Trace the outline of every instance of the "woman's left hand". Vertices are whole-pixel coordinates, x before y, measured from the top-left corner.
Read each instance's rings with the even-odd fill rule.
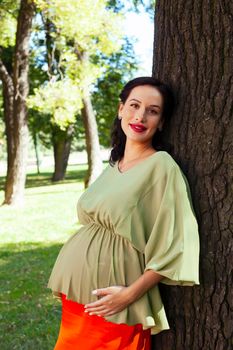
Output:
[[[126,308],[130,303],[130,299],[128,295],[127,287],[121,286],[110,286],[110,287],[94,290],[92,293],[98,297],[100,297],[100,299],[94,302],[85,305],[85,312],[89,313],[89,315],[110,316],[119,312]]]

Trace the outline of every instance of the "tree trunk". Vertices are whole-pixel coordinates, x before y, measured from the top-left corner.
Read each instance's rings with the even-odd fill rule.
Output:
[[[190,287],[175,287],[161,286],[161,291],[165,304],[171,329],[154,337],[152,349],[167,350],[226,350],[232,349],[233,330],[232,311],[232,286],[230,278],[232,267],[232,211],[233,149],[232,142],[233,138],[232,107],[233,86],[232,82],[233,32],[232,22],[233,10],[230,1],[214,1],[158,0],[156,3],[154,60],[153,75],[168,83],[174,88],[178,102],[177,110],[171,122],[168,138],[174,146],[174,155],[187,175],[192,191],[195,210],[198,218],[201,244],[200,269],[200,286]]]
[[[55,167],[52,179],[52,181],[59,181],[64,179],[68,163],[69,156],[71,147],[71,145],[74,129],[73,125],[69,125],[69,127],[64,131],[61,130],[57,128],[54,129],[53,134],[53,143],[54,157]]]
[[[5,125],[5,130],[7,141],[7,174],[9,174],[11,168],[13,163],[14,148],[14,129],[13,108],[14,90],[13,81],[11,76],[8,72],[4,64],[0,59],[0,78],[2,82],[3,90],[3,110]],[[6,190],[6,183],[5,185],[5,192]]]
[[[33,131],[33,135],[32,133],[33,138],[33,142],[35,151],[36,159],[37,170],[37,174],[40,174],[40,160],[38,146],[38,136],[36,132],[37,131]]]
[[[85,129],[86,141],[86,145],[88,161],[88,171],[87,176],[85,180],[85,187],[87,187],[94,182],[96,178],[100,175],[103,169],[103,166],[101,157],[99,140],[98,135],[98,129],[96,120],[91,101],[88,91],[85,91],[83,97],[83,104],[82,115]]]
[[[28,71],[29,65],[28,61],[29,47],[29,42],[32,23],[32,19],[34,14],[34,5],[32,1],[28,0],[22,0],[20,6],[17,27],[15,53],[13,67],[13,108],[10,107],[12,114],[6,111],[5,115],[6,125],[10,125],[9,134],[6,126],[7,137],[10,138],[7,142],[9,154],[8,155],[8,162],[7,175],[5,189],[5,197],[4,204],[9,204],[20,205],[23,203],[24,189],[26,177],[27,150],[28,146],[28,133],[27,116],[26,99],[28,95],[29,88],[28,77]],[[13,126],[13,133],[11,133],[11,126]],[[5,100],[3,105],[6,105]]]
[[[95,181],[96,179],[101,173],[103,169],[103,165],[101,157],[100,146],[98,132],[98,128],[90,96],[89,87],[87,85],[83,87],[83,102],[82,115],[85,131],[85,137],[87,154],[88,162],[88,170],[87,175],[85,179],[85,188]],[[80,51],[77,44],[75,51],[78,59],[82,64],[84,66],[88,67],[88,59],[89,61],[88,53],[84,51]]]

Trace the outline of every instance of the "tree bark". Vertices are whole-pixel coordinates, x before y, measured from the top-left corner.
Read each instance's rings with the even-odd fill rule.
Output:
[[[13,108],[14,90],[13,81],[11,76],[1,59],[0,60],[0,78],[2,82],[3,90],[3,112],[5,124],[5,130],[7,142],[7,173],[9,173],[9,171],[13,162],[14,148],[15,148],[14,143],[14,127]]]
[[[177,110],[170,124],[168,139],[174,146],[174,156],[187,175],[192,191],[195,210],[198,218],[201,244],[200,267],[200,286],[190,287],[175,287],[161,286],[161,291],[165,304],[171,329],[154,337],[152,349],[168,350],[228,350],[232,349],[233,330],[232,305],[233,300],[231,279],[232,267],[232,216],[233,200],[232,191],[233,169],[233,129],[232,106],[233,86],[232,82],[233,32],[232,22],[233,10],[231,1],[224,1],[158,0],[156,4],[155,17],[155,37],[153,75],[170,84],[174,89],[178,102]]]
[[[28,133],[27,116],[26,99],[28,95],[29,88],[28,77],[28,71],[29,65],[28,61],[29,47],[29,42],[34,11],[34,5],[33,1],[27,0],[22,0],[20,6],[17,25],[16,42],[13,66],[13,74],[11,86],[11,89],[6,86],[4,105],[6,108],[7,100],[7,95],[9,100],[9,95],[11,103],[4,112],[6,123],[6,127],[8,151],[8,159],[7,174],[5,188],[5,199],[3,204],[21,205],[23,203],[24,193],[24,189],[26,177],[27,150],[28,146]],[[13,95],[12,92],[12,84],[13,86]]]
[[[71,145],[74,129],[73,125],[69,125],[69,127],[64,131],[60,130],[59,128],[55,128],[53,131],[53,135],[52,139],[53,143],[54,157],[55,166],[52,181],[59,181],[64,179],[68,163],[69,156],[71,147]]]
[[[90,96],[88,91],[86,90],[83,96],[83,104],[82,115],[85,129],[86,141],[86,146],[88,161],[88,172],[85,181],[85,187],[87,187],[94,182],[96,178],[100,175],[103,169],[103,166],[101,157],[99,140],[98,133],[98,129],[96,120],[92,105]]]
[[[33,139],[33,141],[35,152],[36,160],[37,170],[37,174],[40,174],[40,159],[38,147],[38,136],[36,131],[33,131],[32,135]]]
[[[89,86],[83,86],[83,102],[82,115],[85,131],[86,148],[87,152],[88,164],[88,170],[87,175],[85,179],[85,188],[92,184],[101,173],[103,169],[103,165],[101,157],[100,146],[98,132],[98,128],[96,119],[92,104],[90,95]],[[76,51],[77,57],[84,66],[88,64],[89,57],[87,52],[79,50],[78,45],[76,45]]]

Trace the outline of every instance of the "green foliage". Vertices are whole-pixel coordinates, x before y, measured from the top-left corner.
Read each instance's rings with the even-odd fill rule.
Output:
[[[109,0],[108,2],[108,6],[114,10],[115,12],[124,11],[132,11],[139,12],[140,8],[142,8],[148,13],[151,18],[153,20],[156,1],[157,0],[126,0],[128,1],[120,0]]]
[[[81,110],[82,106],[82,102],[80,89],[77,84],[74,84],[74,82],[68,79],[58,81],[50,82],[46,85],[45,85],[34,90],[34,95],[29,96],[28,100],[28,104],[29,108],[33,108],[42,113],[49,114],[52,116],[51,122],[59,126],[60,126],[61,130],[65,130],[68,125],[74,123],[76,115]]]
[[[99,59],[98,62],[93,62],[92,57],[82,62],[78,60],[77,56],[74,52],[74,48],[68,46],[60,53],[60,65],[65,72],[66,76],[79,86],[81,92],[86,86],[89,87],[103,74],[105,68],[104,63],[102,60],[102,66]]]
[[[38,0],[37,4],[43,11],[43,15],[44,23],[50,23],[49,28],[49,32],[45,33],[47,40],[47,49],[52,50],[46,54],[52,54],[55,50],[59,53],[58,56],[59,62],[54,64],[55,56],[52,65],[60,68],[60,75],[57,75],[55,70],[48,66],[49,82],[40,86],[34,90],[34,95],[31,95],[28,100],[28,106],[40,112],[45,115],[51,115],[51,122],[59,126],[63,130],[70,124],[75,123],[75,116],[80,113],[82,96],[83,89],[88,88],[104,73],[105,67],[101,55],[110,55],[120,49],[121,44],[120,40],[121,36],[120,23],[122,19],[121,15],[115,13],[111,10],[106,8],[107,2],[103,0],[73,1],[58,0],[47,3],[48,1]],[[93,59],[93,55],[98,55],[98,60]],[[51,78],[51,71],[55,74]]]
[[[72,40],[82,51],[86,51],[90,55],[99,51],[106,54],[109,54],[116,50],[120,47],[117,43],[121,35],[121,26],[122,16],[113,12],[112,10],[106,8],[108,2],[104,0],[82,0],[78,1],[74,0],[54,0],[49,2],[49,4],[45,1],[39,0],[40,6],[42,6],[45,12],[48,17],[56,27],[60,35],[69,40]]]
[[[34,19],[31,43],[29,76],[30,80],[30,97],[28,98],[30,131],[34,135],[39,133],[40,139],[48,148],[51,142],[51,132],[59,126],[61,130],[65,130],[70,123],[75,127],[75,135],[81,141],[75,143],[75,149],[79,146],[83,147],[84,129],[80,115],[82,92],[87,85],[93,93],[92,99],[99,127],[99,137],[102,145],[109,146],[109,127],[115,114],[118,100],[118,94],[125,81],[132,76],[136,63],[132,49],[127,48],[123,38],[121,24],[123,19],[121,11],[125,3],[121,1],[91,0],[55,0],[51,1],[43,0],[36,0],[37,8],[37,14]],[[0,45],[4,46],[1,57],[9,72],[12,72],[13,45],[15,40],[16,22],[20,0],[2,0],[0,14],[0,23],[3,29],[0,35]],[[130,1],[131,6],[139,6],[134,1]],[[85,60],[80,59],[83,54],[87,55]],[[50,68],[48,64],[48,55],[50,55]]]
[[[2,2],[1,0],[0,15],[0,29],[1,27],[0,36],[0,47],[3,47],[14,46],[15,42],[15,38],[17,23],[16,17],[17,15],[19,5],[19,1],[9,0],[3,0]]]
[[[6,15],[0,14],[0,23],[1,29],[0,42],[0,46],[4,47],[13,46],[15,43],[15,39],[16,27],[17,23],[15,19],[10,15],[7,13],[4,14]]]

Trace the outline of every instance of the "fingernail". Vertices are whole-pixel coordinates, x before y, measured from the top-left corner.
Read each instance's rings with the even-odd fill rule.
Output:
[[[92,293],[93,294],[97,294],[97,290],[93,290]]]

